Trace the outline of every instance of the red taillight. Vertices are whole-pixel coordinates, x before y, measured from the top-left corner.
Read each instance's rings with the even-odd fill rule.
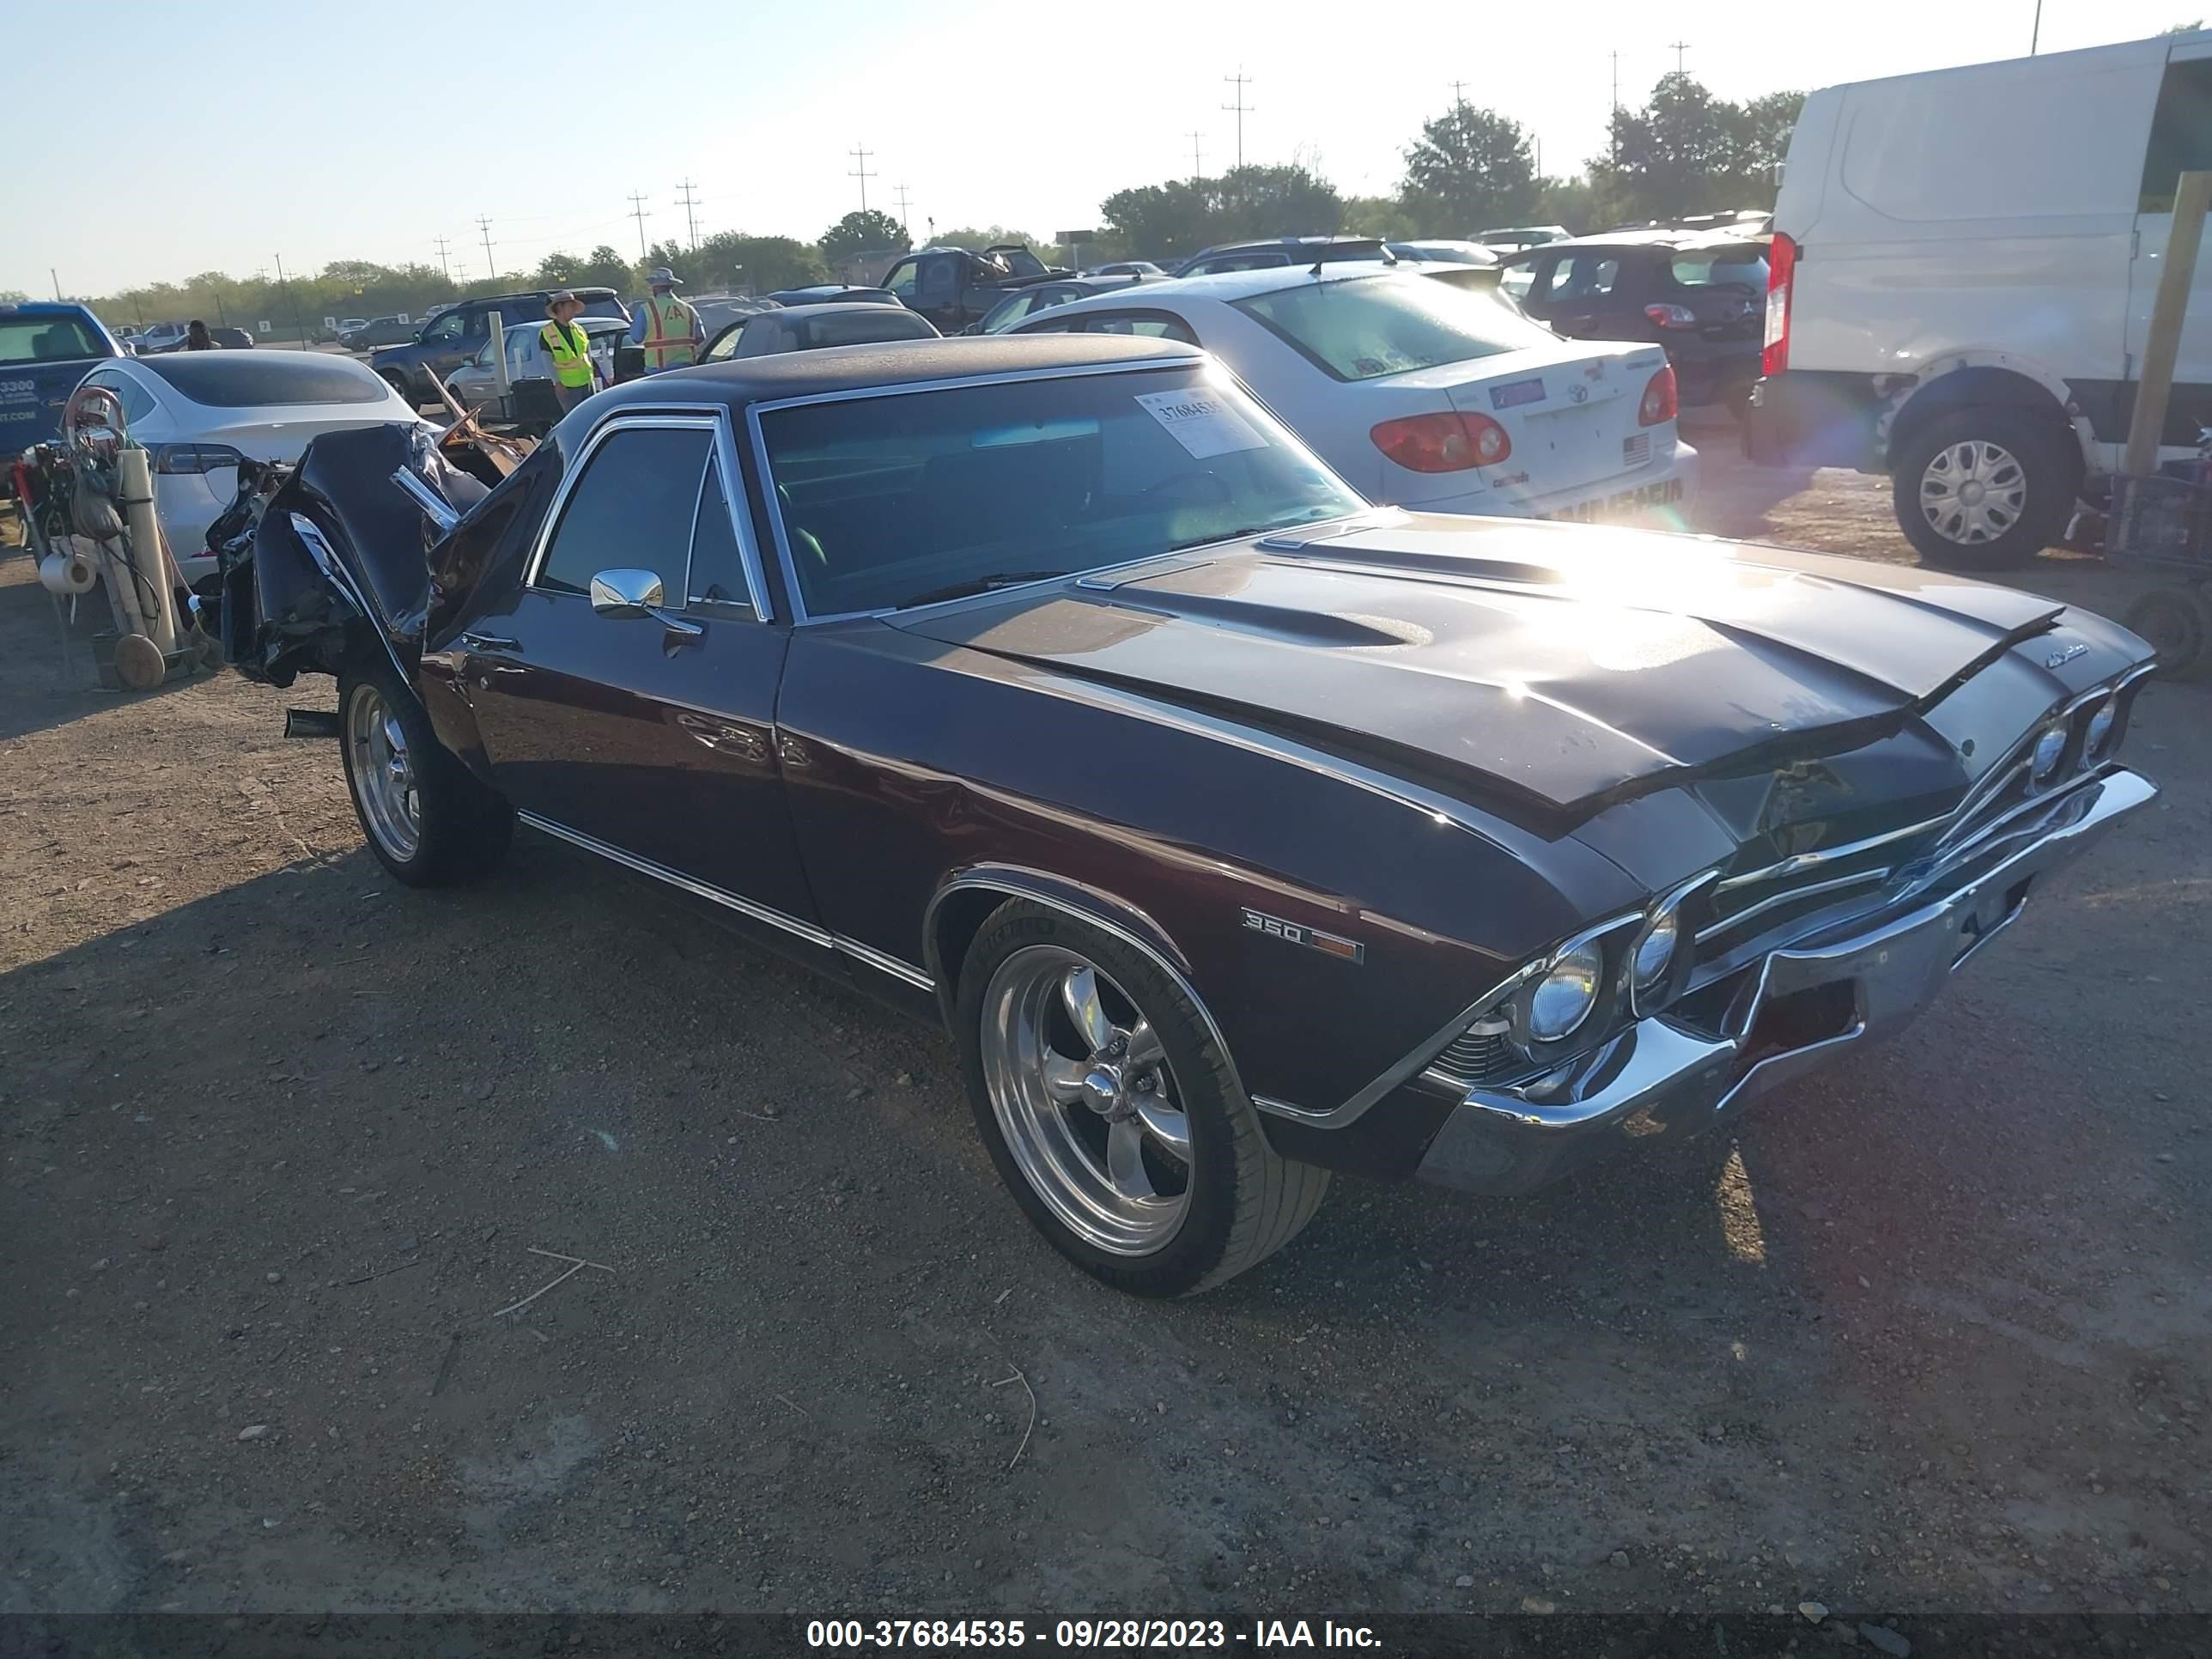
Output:
[[[1639,424],[1645,428],[1675,419],[1678,413],[1678,391],[1674,371],[1670,363],[1658,370],[1649,381],[1643,393],[1638,411]]]
[[[1440,473],[1501,464],[1511,455],[1511,439],[1503,426],[1486,415],[1451,412],[1403,417],[1378,424],[1370,430],[1371,441],[1388,459],[1407,470],[1427,473]]]
[[[1799,253],[1796,243],[1788,234],[1778,232],[1772,235],[1768,254],[1769,283],[1765,304],[1762,353],[1762,373],[1768,376],[1778,375],[1788,368],[1790,329],[1795,266]]]
[[[1656,303],[1644,307],[1646,318],[1656,326],[1662,329],[1692,329],[1698,325],[1694,313],[1686,307],[1674,304]]]

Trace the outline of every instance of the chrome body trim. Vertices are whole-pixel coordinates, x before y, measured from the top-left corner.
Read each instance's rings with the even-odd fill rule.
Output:
[[[1695,939],[1699,945],[1719,934],[1733,931],[1753,918],[1771,909],[1824,893],[1885,881],[1893,874],[1890,867],[1886,866],[1795,887],[1761,900],[1698,931]]]
[[[1719,876],[1719,867],[1715,866],[1692,877],[1664,893],[1650,908],[1623,958],[1620,993],[1632,1014],[1639,1017],[1646,1012],[1643,1006],[1644,997],[1635,983],[1635,959],[1660,920],[1676,910],[1692,896]],[[1651,989],[1662,998],[1682,987],[1685,976],[1683,945],[1678,927],[1675,953]],[[1697,940],[1694,937],[1688,942],[1692,955]]]
[[[931,975],[890,954],[842,934],[832,934],[831,939],[836,951],[926,992],[935,992],[935,981]]]
[[[1185,973],[1158,948],[1135,931],[1098,913],[1025,885],[1014,878],[996,874],[957,875],[943,884],[933,896],[922,918],[925,956],[941,977],[940,1001],[950,1017],[951,998],[958,977],[936,961],[933,945],[939,914],[945,901],[957,891],[988,890],[1042,905],[1097,927],[1140,952],[1166,975],[1197,1012],[1211,1039],[1220,1051],[1235,1089],[1247,1098],[1231,1049],[1211,1012]],[[1255,1099],[1253,1103],[1265,1110],[1268,1106]]]
[[[390,475],[390,480],[411,499],[422,512],[432,520],[441,536],[447,534],[459,522],[462,514],[410,467],[403,465]]]
[[[1724,893],[1771,879],[1780,878],[1935,830],[1950,822],[1954,815],[1948,813],[1856,842],[1796,854],[1761,868],[1722,879],[1716,887],[1716,893]]]
[[[1522,1193],[1543,1183],[1610,1146],[1616,1136],[1699,1131],[1760,1095],[1819,1066],[1838,1048],[1902,1028],[1927,1006],[1944,984],[2021,915],[2037,880],[2070,862],[2121,818],[2150,804],[2159,791],[2132,771],[2118,770],[2086,781],[2063,802],[2063,819],[1963,886],[1870,927],[1862,920],[1838,923],[1827,936],[1773,951],[1764,958],[1742,1012],[1720,1035],[1692,1030],[1664,1014],[1644,1017],[1552,1073],[1516,1088],[1470,1090],[1432,1143],[1418,1171],[1425,1178],[1486,1194]],[[1770,1000],[1838,985],[1850,987],[1851,1012],[1838,1030],[1744,1065],[1762,1007]]]

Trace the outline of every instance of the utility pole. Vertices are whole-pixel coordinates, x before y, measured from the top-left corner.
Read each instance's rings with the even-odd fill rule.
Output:
[[[1243,99],[1244,88],[1250,83],[1251,78],[1243,73],[1240,65],[1238,74],[1223,78],[1225,84],[1231,84],[1236,88],[1233,104],[1221,106],[1224,112],[1233,112],[1236,116],[1236,165],[1240,171],[1243,166],[1243,116],[1255,108],[1245,104]]]
[[[2030,56],[2036,55],[2039,40],[2039,29],[2042,0],[2036,0],[2032,33]]]
[[[1608,150],[1611,160],[1617,165],[1619,159],[1617,118],[1620,112],[1619,82],[1619,52],[1616,49],[1611,52],[1612,78],[1611,109],[1613,120],[1609,124],[1608,138]]]
[[[637,221],[641,252],[641,262],[646,258],[647,252],[644,228],[646,198],[640,193],[633,191],[628,198],[632,204],[631,216]]]
[[[690,248],[696,252],[698,246],[695,210],[699,202],[695,194],[696,183],[687,178],[680,186],[679,204],[686,212]]]
[[[911,240],[908,222],[908,188],[902,183],[896,187],[895,195],[898,209],[902,231]]]
[[[867,159],[872,152],[857,145],[850,153],[855,157],[858,163],[856,169],[848,172],[848,176],[857,178],[860,183],[860,211],[865,214],[867,210],[866,187],[868,179],[873,175],[867,167]]]
[[[1670,48],[1677,52],[1677,73],[1678,76],[1685,73],[1685,55],[1689,48],[1689,43],[1679,41],[1673,43],[1669,43]]]
[[[50,267],[50,277],[54,287],[55,297],[58,302],[63,299],[58,283],[57,268]]]
[[[1454,95],[1454,104],[1455,108],[1465,105],[1464,89],[1465,82],[1461,80],[1455,80],[1449,83]]]
[[[295,325],[296,349],[303,351],[308,348],[306,334],[298,313],[296,295],[290,289],[280,252],[274,256],[280,289],[283,291]]]
[[[447,280],[451,280],[448,242],[447,239],[441,235],[434,239],[435,244],[441,264],[441,270]]]
[[[1203,177],[1201,142],[1202,130],[1191,130],[1188,135],[1192,140],[1194,161],[1192,179],[1194,189],[1200,185]]]
[[[493,259],[492,248],[493,245],[489,233],[491,222],[489,217],[480,216],[477,222],[482,233],[487,263],[488,276],[496,277],[496,272]]]

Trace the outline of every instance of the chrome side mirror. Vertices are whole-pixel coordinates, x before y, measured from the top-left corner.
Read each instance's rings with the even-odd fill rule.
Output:
[[[600,571],[590,580],[589,600],[595,615],[611,619],[651,618],[660,623],[665,630],[665,642],[668,648],[700,639],[705,632],[702,625],[672,614],[664,609],[665,595],[663,580],[654,572],[630,568]]]
[[[664,583],[657,574],[643,569],[619,568],[599,572],[591,580],[589,590],[590,603],[596,615],[614,619],[632,619],[648,616],[664,605]]]

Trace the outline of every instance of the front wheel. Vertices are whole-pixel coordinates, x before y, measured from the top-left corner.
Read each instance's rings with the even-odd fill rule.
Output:
[[[419,401],[413,388],[405,376],[395,371],[382,371],[381,376],[398,395],[406,401],[410,407],[419,407]]]
[[[411,886],[435,886],[467,880],[487,873],[503,860],[513,835],[513,809],[439,743],[418,701],[381,653],[351,664],[340,674],[339,725],[346,779],[354,807],[372,853],[392,875]]]
[[[1063,1255],[1110,1286],[1145,1296],[1171,1297],[1211,1288],[1255,1265],[1293,1237],[1314,1214],[1328,1188],[1328,1171],[1281,1158],[1272,1150],[1206,1019],[1176,981],[1143,952],[1094,926],[1025,900],[1006,903],[987,921],[961,966],[957,1026],[968,1088],[979,1128],[1003,1180],[1031,1221]]]
[[[2076,495],[2080,468],[2070,433],[2053,417],[2010,405],[1966,407],[1936,417],[1912,434],[1894,456],[1892,471],[1893,507],[1901,530],[1926,564],[1978,572],[2018,567],[2057,541],[2063,533]]]

